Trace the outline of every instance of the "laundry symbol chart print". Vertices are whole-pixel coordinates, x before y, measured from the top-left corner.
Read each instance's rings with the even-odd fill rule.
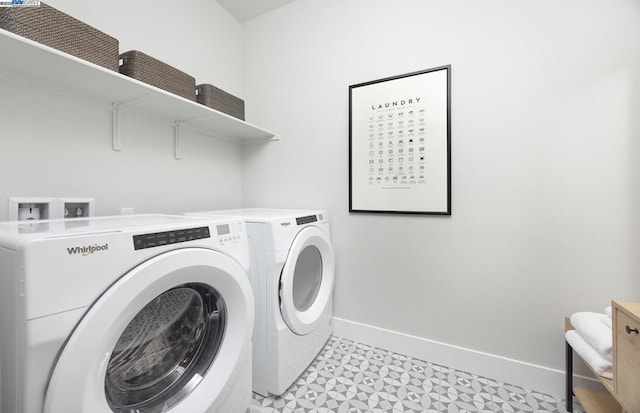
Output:
[[[368,167],[368,184],[390,186],[422,185],[426,184],[425,178],[426,146],[426,108],[419,106],[420,97],[388,103],[372,106],[373,114],[368,118],[369,124],[368,143],[369,153],[368,165],[363,163],[361,167]],[[363,146],[367,143],[362,141]]]
[[[368,212],[434,214],[450,215],[450,66],[443,67],[350,86],[350,212]]]

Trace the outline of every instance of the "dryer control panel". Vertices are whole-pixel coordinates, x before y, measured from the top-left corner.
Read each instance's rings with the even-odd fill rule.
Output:
[[[316,215],[308,215],[310,216],[298,217],[297,216],[296,220],[297,225],[302,225],[311,223],[319,221]]]
[[[196,228],[180,229],[175,230],[145,234],[142,234],[133,236],[134,248],[136,250],[151,248],[173,244],[211,237],[209,227],[200,227]]]

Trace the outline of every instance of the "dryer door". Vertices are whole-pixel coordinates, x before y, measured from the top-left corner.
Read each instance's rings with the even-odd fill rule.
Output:
[[[182,413],[205,412],[222,402],[217,397],[226,393],[234,380],[238,367],[248,352],[253,324],[253,297],[247,275],[236,261],[216,251],[194,248],[188,248],[164,253],[145,262],[124,275],[95,301],[75,328],[60,353],[51,375],[45,398],[44,413],[77,412],[155,413],[160,412]]]
[[[332,293],[335,275],[335,257],[329,236],[319,228],[314,226],[310,226],[301,230],[295,238],[292,244],[282,271],[281,278],[280,300],[281,312],[286,323],[293,332],[299,335],[305,335],[314,330],[323,319],[325,311],[332,301]]]

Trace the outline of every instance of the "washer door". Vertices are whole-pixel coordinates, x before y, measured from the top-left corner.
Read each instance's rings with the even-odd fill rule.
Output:
[[[253,297],[247,276],[240,265],[231,258],[211,250],[190,248],[168,252],[153,258],[130,271],[110,287],[89,309],[73,331],[59,355],[51,375],[45,398],[45,413],[76,412],[155,413],[162,412],[183,413],[204,412],[222,401],[217,398],[226,392],[232,383],[238,366],[248,351],[253,324]]]
[[[313,331],[323,319],[323,314],[331,302],[335,273],[335,259],[331,242],[327,234],[317,227],[310,226],[301,230],[293,241],[281,274],[280,301],[281,312],[286,323],[293,332],[299,335],[305,335]]]

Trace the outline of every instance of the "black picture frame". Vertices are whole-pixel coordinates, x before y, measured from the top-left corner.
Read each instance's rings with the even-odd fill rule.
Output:
[[[349,86],[349,213],[360,213],[451,215],[451,64],[424,70],[366,82]]]

